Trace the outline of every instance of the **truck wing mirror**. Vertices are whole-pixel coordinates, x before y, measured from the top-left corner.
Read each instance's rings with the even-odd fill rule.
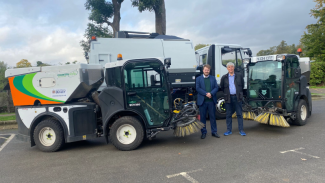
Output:
[[[171,64],[171,58],[168,58],[164,59],[164,65],[167,67],[165,68],[169,68]]]
[[[299,68],[295,68],[294,70],[294,74],[295,78],[300,78],[301,76],[301,69]]]

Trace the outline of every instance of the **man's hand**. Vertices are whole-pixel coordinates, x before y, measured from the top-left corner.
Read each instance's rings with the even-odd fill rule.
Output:
[[[206,97],[211,98],[211,96],[212,98],[211,93],[207,93],[206,96]]]

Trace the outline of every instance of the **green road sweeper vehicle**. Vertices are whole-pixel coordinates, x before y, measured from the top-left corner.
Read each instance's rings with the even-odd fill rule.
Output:
[[[171,64],[171,59],[150,58],[122,60],[106,64],[104,70],[101,65],[89,64],[79,64],[60,66],[37,67],[13,69],[7,69],[5,75],[9,80],[10,88],[13,98],[18,126],[17,138],[24,141],[30,142],[32,146],[36,145],[40,150],[49,152],[58,150],[66,143],[102,137],[109,141],[119,150],[133,150],[141,144],[144,138],[150,139],[156,136],[160,131],[175,130],[175,136],[183,136],[198,132],[205,125],[197,120],[198,110],[194,102],[187,103],[177,110],[177,114],[173,112],[170,85],[168,78],[168,68]],[[100,93],[96,92],[105,79],[107,86]]]
[[[310,63],[299,62],[299,56],[290,54],[283,54],[279,55],[274,55],[254,57],[250,58],[245,61],[247,65],[247,94],[243,110],[244,112],[243,117],[247,119],[252,119],[258,122],[276,126],[289,127],[289,124],[293,124],[301,126],[306,124],[308,118],[312,112],[312,103],[311,94],[309,90],[309,77],[310,73],[308,69],[302,73],[300,64],[308,64]]]

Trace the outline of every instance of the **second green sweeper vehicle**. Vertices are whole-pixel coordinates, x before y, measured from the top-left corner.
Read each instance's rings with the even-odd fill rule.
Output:
[[[250,58],[245,61],[247,65],[247,94],[245,102],[243,106],[243,119],[250,119],[262,123],[276,126],[289,127],[290,123],[301,126],[307,124],[307,118],[311,116],[312,110],[312,104],[311,93],[309,90],[309,84],[310,72],[309,65],[310,63],[305,61],[301,62],[299,55],[287,54],[281,54],[277,55],[273,55],[254,57]]]

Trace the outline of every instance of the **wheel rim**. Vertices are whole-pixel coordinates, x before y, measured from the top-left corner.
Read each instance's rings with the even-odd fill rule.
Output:
[[[225,102],[224,98],[220,98],[217,100],[216,109],[219,113],[224,114],[226,113]]]
[[[307,113],[307,109],[305,105],[302,105],[301,108],[301,119],[304,120],[306,119]]]
[[[135,128],[132,125],[126,124],[123,125],[118,128],[116,135],[117,135],[117,137],[118,141],[123,144],[130,144],[135,141],[136,137],[136,132]]]
[[[46,146],[50,146],[54,144],[56,139],[56,135],[53,129],[49,127],[45,127],[41,129],[39,135],[39,139],[42,145]]]

